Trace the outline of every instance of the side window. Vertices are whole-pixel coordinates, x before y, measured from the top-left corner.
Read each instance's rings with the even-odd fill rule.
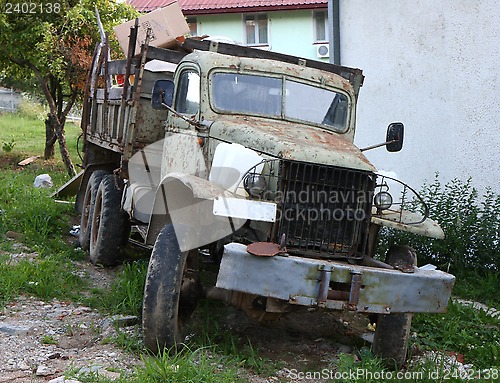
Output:
[[[192,115],[198,113],[200,100],[200,78],[197,72],[190,70],[186,70],[180,75],[178,88],[176,98],[175,110],[182,114],[190,114]]]

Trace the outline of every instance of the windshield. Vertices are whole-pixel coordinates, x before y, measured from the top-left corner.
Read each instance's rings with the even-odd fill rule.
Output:
[[[274,117],[279,117],[290,120],[322,125],[326,126],[340,132],[344,132],[347,127],[348,101],[347,96],[341,93],[288,79],[256,75],[231,73],[214,73],[211,77],[212,83],[213,105],[217,110],[225,112],[251,114]]]

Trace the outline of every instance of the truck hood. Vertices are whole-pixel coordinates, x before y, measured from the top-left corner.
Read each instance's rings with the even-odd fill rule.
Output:
[[[357,147],[340,135],[320,128],[312,127],[276,120],[265,120],[258,118],[235,116],[231,116],[215,122],[210,127],[210,137],[240,144],[251,149],[279,158],[350,168],[367,171],[376,171],[376,169],[368,160]]]

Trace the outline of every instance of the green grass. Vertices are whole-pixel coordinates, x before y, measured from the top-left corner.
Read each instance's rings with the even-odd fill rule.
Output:
[[[415,314],[412,330],[416,335],[413,340],[414,346],[422,350],[429,350],[436,349],[463,354],[466,363],[471,363],[478,368],[489,368],[493,366],[500,366],[500,319],[487,315],[484,311],[476,309],[470,306],[451,301],[446,314]]]
[[[0,150],[0,154],[3,155],[7,154],[5,150],[3,150],[5,145],[13,144],[14,145],[8,154],[20,159],[30,156],[40,156],[43,158],[45,143],[45,125],[43,119],[32,116],[21,115],[17,113],[0,113]],[[78,124],[68,121],[65,125],[65,131],[68,148],[73,161],[79,161],[76,149],[77,138],[80,134],[81,130]],[[58,143],[55,144],[55,155],[58,160],[60,157]]]
[[[92,307],[98,307],[111,313],[116,314],[132,315],[141,316],[142,304],[144,287],[148,264],[146,260],[140,260],[125,264],[124,263],[122,271],[117,276],[114,282],[110,288],[106,290],[98,289],[92,289],[93,295],[86,299],[86,304]]]
[[[43,155],[44,127],[42,120],[3,113],[0,117],[0,143],[15,143],[8,153],[0,152],[0,298],[0,308],[20,294],[33,295],[45,300],[56,298],[77,301],[111,314],[141,315],[142,297],[148,261],[140,259],[124,265],[110,288],[104,290],[91,287],[88,281],[77,275],[74,261],[85,259],[86,255],[70,246],[64,241],[75,215],[72,205],[58,204],[50,197],[51,190],[33,188],[33,181],[37,174],[49,173],[58,187],[69,179],[56,151],[56,159],[51,161],[39,160],[23,168],[16,166],[17,161],[31,155]],[[246,382],[245,374],[257,374],[261,376],[272,376],[281,368],[300,368],[300,362],[283,362],[278,354],[272,359],[263,358],[247,339],[230,333],[219,325],[219,321],[227,312],[220,302],[202,301],[197,313],[198,319],[193,328],[193,336],[186,348],[179,352],[172,351],[155,358],[144,353],[139,334],[133,335],[119,331],[113,339],[103,339],[142,357],[145,365],[130,376],[125,376],[115,382]],[[465,363],[472,363],[476,369],[498,368],[500,364],[499,321],[462,304],[451,303],[446,314],[414,315],[410,348],[413,356],[429,351],[459,353],[464,355]],[[335,373],[347,373],[357,371],[364,374],[353,379],[347,375],[336,381],[345,382],[394,382],[394,378],[381,377],[381,373],[389,373],[380,360],[372,355],[369,349],[360,348],[355,355],[340,355],[339,360],[332,359],[324,368]],[[499,307],[499,283],[497,273],[474,272],[469,270],[458,275],[454,294]],[[407,382],[460,381],[436,361],[428,357],[402,371],[415,374],[413,378],[405,375]],[[79,128],[75,126],[67,129],[70,148],[74,161],[77,157],[75,149]],[[79,375],[74,370],[73,375],[83,382],[109,382],[96,374]],[[22,252],[34,253],[33,260],[11,258],[10,254]],[[20,234],[20,241],[2,239],[8,231]],[[43,343],[50,344],[56,340],[49,336],[42,338]],[[440,373],[437,378],[430,373]],[[290,379],[280,378],[283,383]],[[19,249],[19,241],[24,247]]]
[[[500,308],[500,294],[497,293],[500,291],[500,282],[498,273],[494,271],[484,272],[478,272],[474,270],[465,270],[456,275],[456,282],[453,291],[455,295],[468,299],[478,301],[490,306]]]

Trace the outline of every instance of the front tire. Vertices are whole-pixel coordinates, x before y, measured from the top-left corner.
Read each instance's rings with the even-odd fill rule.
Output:
[[[114,175],[108,174],[103,177],[96,194],[94,210],[91,219],[90,248],[90,260],[93,264],[97,264],[105,266],[114,266],[120,262],[120,247],[124,244],[128,234],[129,223],[127,214],[121,210],[121,192],[116,184]]]
[[[201,294],[201,287],[197,267],[198,249],[181,252],[175,233],[173,225],[167,224],[160,232],[154,245],[149,264],[146,280],[143,305],[143,335],[145,347],[153,353],[157,353],[183,343],[186,335],[186,326],[196,306],[197,301]]]
[[[380,356],[388,367],[394,367],[398,369],[405,363],[407,354],[408,342],[410,335],[411,324],[413,315],[412,313],[396,313],[385,315],[379,315],[374,336],[373,349],[374,354]],[[417,264],[415,251],[407,246],[394,245],[388,250],[385,262],[397,268],[407,268],[411,265],[416,266]]]

